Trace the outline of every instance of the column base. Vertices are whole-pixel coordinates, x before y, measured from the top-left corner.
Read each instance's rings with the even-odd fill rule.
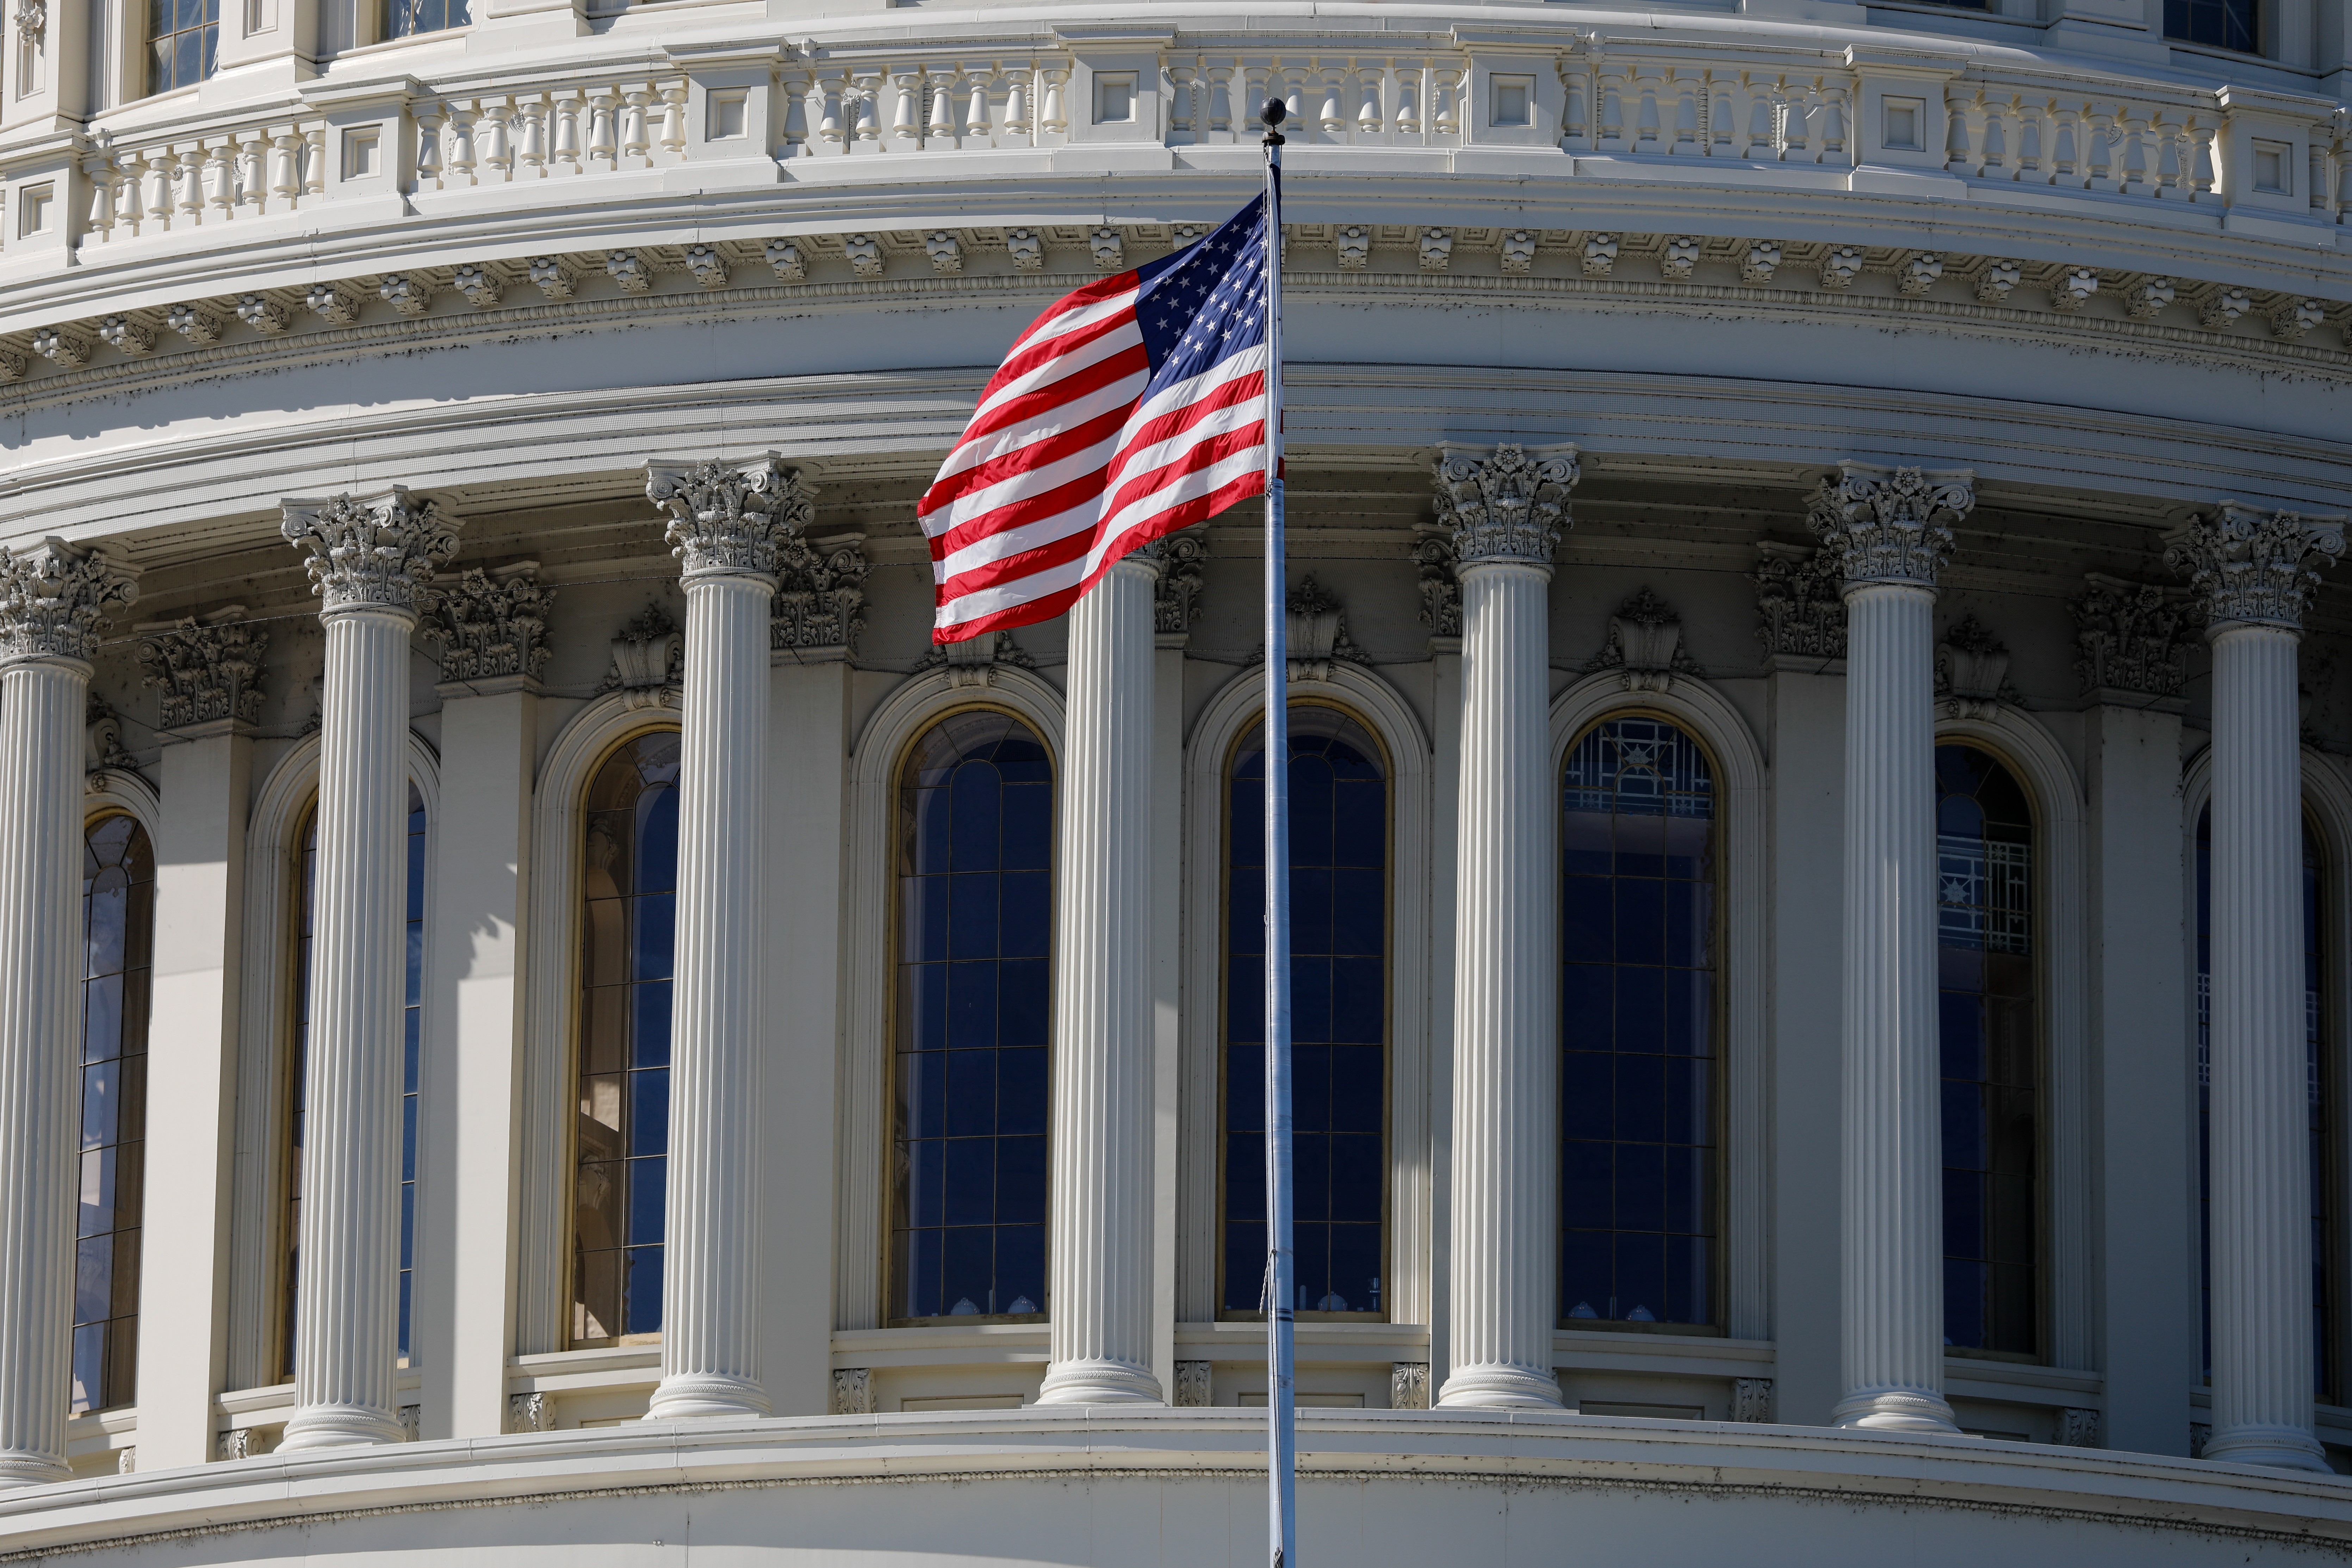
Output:
[[[1063,1362],[1049,1368],[1036,1403],[1040,1405],[1160,1404],[1165,1401],[1160,1384],[1148,1368],[1138,1364],[1106,1358]]]
[[[764,1417],[772,1414],[772,1403],[758,1381],[732,1374],[711,1373],[693,1373],[666,1375],[651,1397],[646,1420]]]
[[[26,1486],[48,1484],[70,1479],[70,1468],[62,1459],[50,1455],[19,1450],[0,1452],[0,1489]]]
[[[392,1411],[353,1405],[315,1405],[299,1407],[288,1422],[276,1451],[284,1452],[325,1448],[402,1443],[405,1437],[396,1415]]]
[[[1437,1402],[1441,1408],[1531,1408],[1561,1409],[1563,1400],[1558,1379],[1536,1369],[1507,1363],[1488,1363],[1454,1368],[1444,1382]]]
[[[1905,1435],[1957,1435],[1959,1431],[1949,1404],[1932,1391],[1904,1387],[1880,1387],[1852,1392],[1833,1408],[1832,1425],[1836,1427]]]
[[[2308,1430],[2289,1425],[2248,1423],[2216,1428],[2207,1441],[2200,1456],[2204,1460],[2332,1473],[2322,1447]]]

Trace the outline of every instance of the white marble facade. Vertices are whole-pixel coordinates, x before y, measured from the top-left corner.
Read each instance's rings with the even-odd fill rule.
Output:
[[[256,4],[219,17],[200,81],[162,80],[137,6],[17,3],[0,99],[0,1550],[255,1563],[385,1543],[453,1564],[561,1542],[649,1563],[677,1544],[1079,1563],[1253,1560],[1265,1393],[1252,1089],[1263,549],[1248,507],[1138,555],[1067,618],[936,650],[915,500],[1010,338],[1055,295],[1186,243],[1255,189],[1256,103],[1287,100],[1288,664],[1300,918],[1302,1551],[1397,1563],[1581,1532],[1628,1555],[2189,1563],[2352,1539],[2352,591],[2336,566],[2352,500],[2352,12],[2329,4],[1491,5],[825,14],[783,0]]]

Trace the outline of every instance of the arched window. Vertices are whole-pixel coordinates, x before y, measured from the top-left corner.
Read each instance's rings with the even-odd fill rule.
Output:
[[[147,1038],[151,993],[153,858],[148,836],[133,817],[118,814],[99,816],[86,827],[79,1198],[72,1366],[72,1410],[79,1413],[132,1404],[136,1397],[137,1318],[140,1301]]]
[[[1389,788],[1383,752],[1364,727],[1346,712],[1318,704],[1292,704],[1289,742],[1295,1310],[1309,1314],[1384,1316],[1386,1272]],[[1262,723],[1243,738],[1230,764],[1227,821],[1226,995],[1223,1074],[1222,1310],[1244,1315],[1259,1312],[1266,1252],[1264,1128],[1265,1019],[1265,742]]]
[[[2034,831],[2028,800],[2011,772],[1990,752],[1968,745],[1947,744],[1935,752],[1937,796],[1939,1035],[1941,1058],[1946,1343],[1953,1348],[2028,1357],[2039,1352],[2039,1064],[2034,926]]]
[[[400,1216],[398,1353],[404,1365],[412,1354],[413,1289],[420,1054],[427,817],[420,793],[412,780],[408,787],[404,921],[404,958]],[[306,1110],[311,964],[314,942],[317,817],[315,804],[305,821],[298,896],[300,921],[289,1011],[294,1023],[290,1065],[289,1156],[288,1162],[284,1266],[283,1371],[292,1375],[296,1344],[299,1251]]]
[[[662,1324],[669,1075],[680,736],[663,730],[624,742],[600,767],[590,785],[586,805],[576,1146],[572,1341],[576,1344],[609,1344],[658,1332]]]
[[[1570,1324],[1704,1327],[1718,1322],[1718,1047],[1716,801],[1711,761],[1694,739],[1663,718],[1631,714],[1601,721],[1570,747],[1564,774],[1562,832],[1562,1118],[1560,1311]]]
[[[1050,993],[1049,964],[1054,785],[1052,763],[1037,736],[1017,718],[993,710],[971,710],[944,718],[916,741],[900,771],[897,866],[898,912],[893,1029],[893,1211],[887,1291],[894,1322],[945,1318],[1037,1316],[1045,1312]]]
[[[2323,843],[2311,820],[2304,821],[2302,883],[2307,1123],[2309,1144],[2311,1251],[2315,1397],[2323,1403],[2335,1400],[2339,1354],[2332,1327],[2338,1252],[2333,1195],[2337,1144],[2330,1115],[2335,1078],[2324,1046],[2328,1011],[2322,912],[2327,869]],[[2210,1053],[2211,831],[2210,805],[2200,813],[2197,836],[2197,1066],[2201,1368],[2209,1381],[2211,1373]]]

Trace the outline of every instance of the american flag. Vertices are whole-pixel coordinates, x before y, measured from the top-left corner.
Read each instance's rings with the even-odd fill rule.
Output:
[[[1061,616],[1108,567],[1132,550],[1264,492],[1268,425],[1265,197],[1262,195],[1206,237],[1170,256],[1075,290],[1053,306],[1018,339],[982,394],[974,415],[917,509],[933,557],[937,606],[934,642],[945,644]]]

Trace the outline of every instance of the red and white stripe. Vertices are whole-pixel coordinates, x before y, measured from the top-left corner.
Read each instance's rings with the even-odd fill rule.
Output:
[[[1150,373],[1136,317],[1139,278],[1131,271],[1080,288],[1056,303],[1022,335],[985,389],[970,423],[917,509],[932,552],[937,605],[934,641],[944,644],[1049,619],[1063,613],[1115,562],[1142,544],[1199,521],[1263,490],[1266,445],[1266,353],[1263,346],[1235,353],[1141,403]]]

